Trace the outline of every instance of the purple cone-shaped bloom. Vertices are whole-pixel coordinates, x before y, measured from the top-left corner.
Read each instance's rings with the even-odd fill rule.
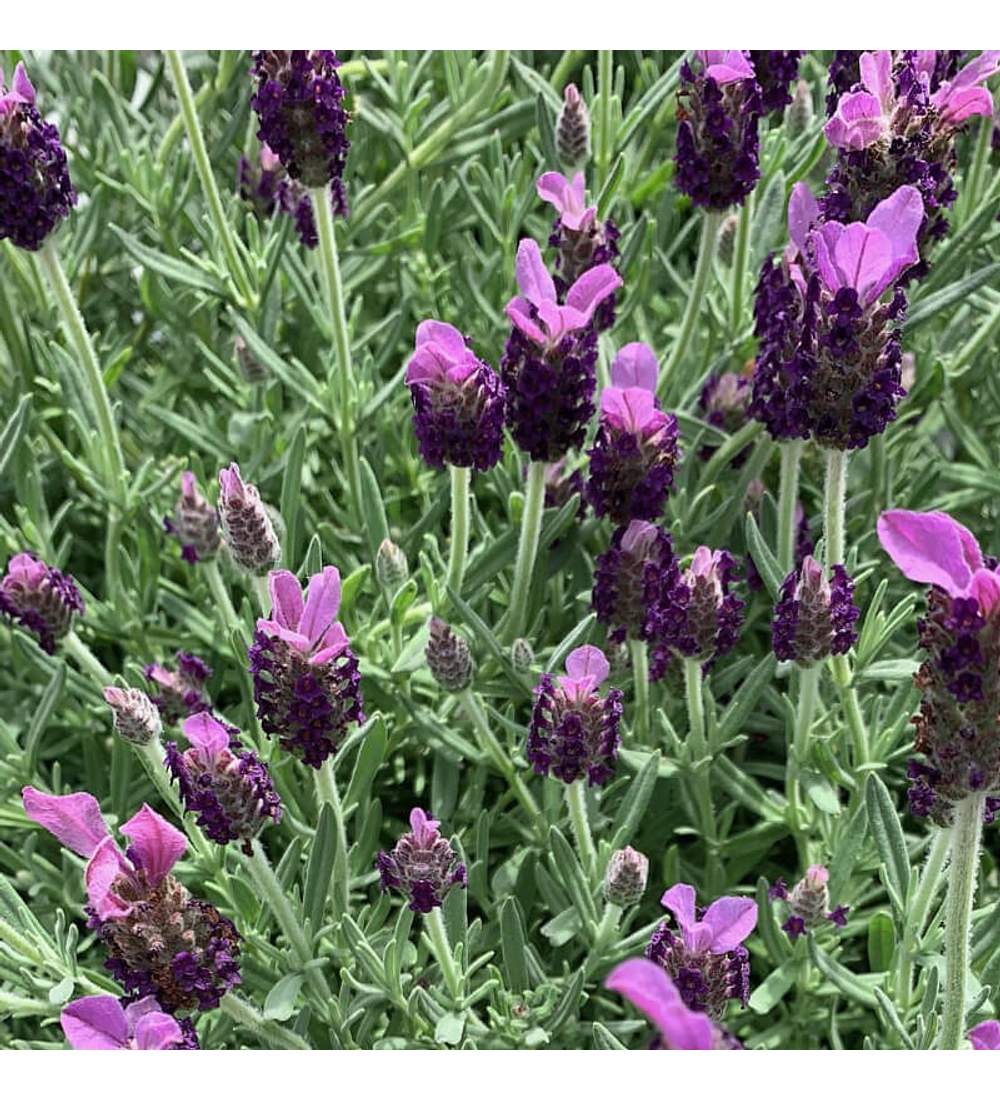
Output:
[[[167,533],[175,536],[181,545],[181,557],[189,563],[213,560],[218,554],[221,543],[218,511],[199,493],[195,476],[192,471],[186,471],[181,478],[181,492],[175,507],[173,516],[164,518],[164,527]]]
[[[68,215],[77,198],[68,172],[66,155],[57,128],[43,120],[35,106],[35,91],[19,61],[9,91],[0,70],[0,240],[9,239],[16,247],[37,251],[59,222]]]
[[[81,998],[66,1005],[61,1014],[60,1021],[68,1042],[76,1050],[165,1050],[182,1049],[185,1045],[185,1038],[181,1025],[174,1017],[163,1012],[155,997],[147,996],[124,1007],[117,998],[104,994]]]
[[[989,1020],[981,1023],[969,1030],[968,1037],[974,1050],[1000,1050],[1000,1023],[994,1020]]]
[[[705,1012],[714,1020],[720,1019],[729,1000],[735,999],[745,1006],[749,996],[749,956],[742,943],[757,925],[757,905],[751,898],[721,897],[703,911],[695,909],[695,888],[683,883],[676,885],[664,893],[661,902],[674,916],[675,931],[669,929],[666,921],[654,932],[645,956],[665,970],[676,986],[685,1005],[694,1012]]]
[[[254,53],[253,68],[256,90],[251,102],[261,124],[256,136],[273,150],[290,176],[309,189],[324,187],[329,182],[336,215],[347,216],[347,200],[342,178],[350,145],[345,132],[350,118],[343,105],[345,92],[336,71],[339,63],[333,50],[261,50]]]
[[[242,841],[244,850],[250,855],[250,842],[268,820],[279,822],[281,815],[281,804],[266,766],[259,761],[255,753],[244,750],[238,738],[238,731],[221,723],[207,712],[191,715],[184,723],[184,734],[193,747],[181,752],[173,741],[167,746],[165,766],[178,785],[181,799],[186,810],[197,815],[197,823],[209,838],[222,845],[232,841]]]
[[[505,310],[513,325],[501,362],[501,374],[505,388],[505,417],[516,442],[536,461],[553,462],[583,442],[586,426],[593,415],[597,337],[591,324],[595,310],[622,282],[610,264],[601,264],[586,271],[567,291],[564,304],[558,304],[555,283],[545,267],[537,243],[527,239],[520,242],[517,261],[517,280],[521,294],[510,301]]]
[[[797,50],[751,50],[749,53],[755,76],[761,90],[762,113],[781,112],[793,101],[791,87],[798,79],[799,63],[805,51]]]
[[[841,565],[833,566],[828,580],[821,565],[809,554],[799,567],[786,577],[780,589],[772,627],[773,649],[779,660],[794,661],[805,666],[834,654],[844,654],[852,647],[857,635],[854,625],[860,613],[853,602],[854,583]]]
[[[419,808],[414,808],[410,815],[411,832],[402,835],[390,854],[380,850],[374,862],[380,874],[382,892],[397,889],[409,898],[409,909],[427,914],[441,905],[448,891],[455,885],[465,888],[467,884],[466,868],[449,842],[438,830],[439,823]]]
[[[674,470],[680,458],[677,418],[660,411],[655,394],[657,370],[655,355],[644,343],[625,345],[616,357],[611,370],[612,384],[602,391],[600,422],[594,448],[589,451],[590,469],[587,496],[597,515],[608,517],[617,524],[625,524],[632,520],[655,520],[660,516],[674,480]]]
[[[607,625],[609,640],[618,644],[630,638],[648,641],[652,637],[660,604],[673,591],[679,576],[670,536],[666,531],[645,521],[634,520],[626,527],[620,527],[614,533],[608,550],[595,563],[592,605],[599,621]]]
[[[150,697],[166,723],[173,724],[185,716],[210,709],[210,702],[204,688],[205,683],[212,675],[212,668],[199,657],[180,650],[176,655],[177,669],[174,670],[155,662],[145,666],[144,674],[159,693]]]
[[[721,51],[695,50],[694,64],[686,60],[681,69],[681,87],[678,93],[678,120],[675,183],[679,190],[690,197],[694,204],[712,210],[723,211],[733,204],[742,204],[759,179],[758,155],[759,151],[758,124],[761,107],[761,92],[747,51]]]
[[[567,783],[586,779],[589,785],[603,786],[613,774],[619,748],[623,693],[613,688],[603,698],[597,689],[610,673],[610,665],[601,650],[592,646],[583,646],[573,651],[566,660],[567,675],[555,678],[546,672],[535,690],[536,697],[528,733],[526,756],[538,774],[547,775]]]
[[[238,466],[235,462],[219,472],[220,493],[218,508],[223,535],[235,564],[255,576],[264,576],[280,559],[281,554],[279,542],[272,523],[255,486],[243,481]]]
[[[496,372],[474,354],[459,331],[449,324],[429,319],[417,326],[416,349],[407,367],[406,377],[414,407],[413,422],[421,455],[432,466],[441,470],[446,465],[488,470],[501,459],[503,426],[503,388]]]
[[[335,619],[340,602],[340,576],[337,568],[327,567],[310,578],[305,600],[299,580],[290,571],[273,571],[268,578],[273,610],[269,619],[257,619],[257,628],[249,655],[258,717],[267,736],[277,737],[282,748],[300,758],[306,764],[318,769],[339,747],[351,722],[364,722],[358,662],[342,624]]]
[[[47,565],[29,552],[21,552],[11,557],[0,585],[0,612],[35,634],[42,649],[51,654],[55,649],[55,643],[71,630],[74,614],[84,615],[85,605],[73,577]]]

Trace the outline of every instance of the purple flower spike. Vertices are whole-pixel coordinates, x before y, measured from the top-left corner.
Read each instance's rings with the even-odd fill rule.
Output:
[[[608,551],[597,559],[595,566],[592,605],[600,622],[608,625],[608,637],[611,642],[620,643],[628,638],[648,640],[652,637],[657,619],[657,610],[665,597],[676,586],[679,574],[669,534],[661,528],[640,520],[633,520],[627,528],[621,527],[614,532]]]
[[[712,210],[723,211],[733,204],[742,204],[759,179],[758,155],[759,151],[758,122],[762,107],[761,92],[748,51],[722,51],[696,50],[695,64],[685,61],[681,69],[681,87],[678,93],[678,121],[675,182],[679,190],[690,197],[694,204]]]
[[[750,50],[750,59],[755,76],[761,89],[762,113],[783,112],[792,101],[791,87],[798,79],[800,60],[805,51],[797,50],[764,50],[756,51]]]
[[[56,643],[71,630],[74,614],[84,615],[85,605],[73,577],[47,565],[30,552],[22,552],[11,557],[0,585],[0,612],[35,634],[42,649],[49,654],[54,653]]]
[[[974,1050],[1000,1050],[1000,1022],[989,1020],[981,1023],[969,1030],[968,1037]]]
[[[376,857],[375,864],[380,873],[382,892],[397,889],[409,898],[409,908],[415,912],[428,913],[441,906],[448,891],[455,885],[465,888],[467,884],[467,872],[448,840],[438,832],[438,822],[419,808],[414,808],[410,815],[411,832],[402,835],[391,853],[380,851]]]
[[[347,216],[347,200],[342,178],[350,145],[346,135],[349,116],[343,106],[345,92],[336,72],[339,62],[332,50],[261,50],[254,53],[252,66],[257,88],[251,102],[261,124],[256,136],[273,150],[292,179],[311,189],[329,185],[336,215]]]
[[[163,1012],[155,997],[147,996],[123,1008],[118,999],[109,995],[102,994],[82,998],[67,1004],[60,1016],[62,1028],[71,1047],[77,1050],[163,1050],[183,1049],[186,1044],[181,1025],[174,1017]]]
[[[364,722],[358,662],[342,624],[335,619],[340,602],[340,576],[337,568],[327,567],[310,579],[305,600],[298,579],[288,571],[273,571],[268,578],[273,610],[270,619],[259,619],[248,657],[261,726],[269,736],[277,737],[282,748],[300,758],[306,764],[318,769],[339,747],[351,722]]]
[[[181,493],[176,503],[173,517],[164,518],[164,527],[167,533],[176,537],[182,546],[181,557],[189,563],[213,560],[218,554],[221,543],[219,531],[219,514],[198,491],[195,475],[192,471],[186,471],[181,478]]]
[[[246,157],[241,155],[238,170],[238,185],[240,198],[253,206],[258,217],[262,219],[270,217],[276,208],[279,185],[285,174],[279,159],[266,144],[261,147],[259,159],[255,164]]]
[[[66,218],[77,199],[68,171],[66,154],[62,146],[57,127],[43,120],[35,106],[35,91],[20,61],[16,67],[10,91],[6,87],[0,70],[0,240],[9,239],[17,247],[36,252],[62,219]]]
[[[213,674],[212,668],[199,657],[180,650],[176,655],[177,669],[173,670],[155,662],[146,666],[144,672],[147,679],[160,693],[151,697],[152,702],[157,706],[164,721],[172,725],[184,717],[210,709],[210,702],[204,688],[206,682]]]
[[[457,328],[439,321],[429,320],[419,324],[416,335],[416,350],[407,367],[406,378],[414,405],[414,424],[421,455],[432,466],[441,470],[446,465],[487,470],[500,461],[502,447],[503,419],[503,389],[499,376],[488,364],[477,358]]]
[[[597,689],[610,673],[610,666],[601,650],[590,645],[573,650],[566,662],[567,676],[554,678],[546,672],[535,690],[536,697],[528,733],[526,756],[538,774],[547,775],[567,783],[586,779],[589,785],[603,786],[613,774],[618,752],[623,693],[613,688],[603,698]]]
[[[729,1000],[735,999],[745,1006],[749,996],[749,956],[742,943],[757,925],[757,905],[751,898],[723,897],[714,902],[705,911],[695,910],[695,889],[688,884],[677,884],[663,895],[661,902],[673,915],[679,935],[669,929],[665,921],[654,933],[646,952],[646,957],[661,967],[676,985],[684,1004],[693,1012],[706,1012],[714,1021],[720,1019]]]
[[[688,1007],[674,982],[661,967],[645,959],[630,959],[615,967],[605,980],[605,987],[621,994],[649,1018],[659,1031],[659,1048],[669,1050],[696,1050],[741,1049],[740,1044],[712,1019],[701,1011],[693,1011]]]
[[[193,747],[181,752],[173,741],[167,746],[165,766],[178,785],[181,799],[186,810],[197,815],[197,823],[209,838],[222,845],[240,840],[247,855],[252,853],[250,842],[268,820],[278,823],[281,816],[281,804],[266,766],[259,761],[256,754],[243,749],[238,737],[239,731],[223,724],[205,711],[188,718],[183,725],[184,734]]]
[[[659,517],[674,480],[674,470],[680,458],[677,418],[659,411],[656,396],[656,362],[650,349],[641,344],[624,347],[612,366],[612,384],[601,393],[601,418],[594,448],[589,451],[590,479],[587,488],[588,499],[599,516],[607,515],[615,523],[624,524],[634,519],[653,520]]]
[[[854,584],[842,565],[834,565],[828,582],[821,565],[808,554],[800,566],[785,578],[780,590],[772,628],[773,649],[779,660],[796,661],[805,667],[832,654],[844,654],[850,649],[857,637],[854,625],[860,614],[853,601]]]
[[[271,520],[254,485],[243,482],[238,466],[235,462],[219,473],[220,492],[218,508],[223,535],[233,560],[238,566],[254,576],[264,576],[280,559],[280,546]]]

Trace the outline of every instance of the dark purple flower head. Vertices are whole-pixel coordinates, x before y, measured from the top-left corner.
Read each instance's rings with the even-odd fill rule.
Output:
[[[181,558],[190,563],[213,560],[217,556],[221,544],[218,512],[198,491],[196,479],[193,471],[186,471],[181,478],[181,492],[176,504],[173,517],[164,518],[164,529],[177,538],[182,548]]]
[[[155,997],[147,996],[123,1006],[118,998],[105,994],[99,994],[78,999],[66,1005],[61,1014],[60,1021],[67,1040],[74,1050],[173,1050],[186,1048],[185,1038],[180,1022],[172,1016],[164,1013]]]
[[[640,901],[646,889],[649,869],[649,861],[647,857],[629,846],[613,852],[607,866],[603,883],[603,896],[608,903],[624,907],[636,904]]]
[[[35,252],[78,200],[67,169],[67,159],[56,127],[42,119],[35,106],[35,91],[20,61],[16,67],[11,87],[7,89],[0,70],[0,240],[9,239],[17,247]]]
[[[773,649],[779,660],[794,661],[805,666],[834,654],[844,654],[851,648],[857,636],[854,625],[860,613],[853,603],[854,584],[842,565],[834,565],[828,581],[821,565],[809,554],[799,567],[787,576],[781,586],[772,627]]]
[[[660,516],[674,480],[674,470],[680,458],[677,417],[661,412],[656,398],[657,365],[654,353],[643,343],[633,343],[623,347],[614,360],[611,371],[612,385],[602,390],[600,422],[594,448],[588,452],[590,460],[590,478],[587,488],[588,499],[598,516],[607,516],[618,525],[634,520],[655,520]]]
[[[218,509],[223,536],[234,562],[241,568],[255,576],[264,576],[281,559],[280,545],[271,520],[254,485],[243,482],[238,466],[235,462],[219,472],[220,493]]]
[[[35,634],[42,649],[50,654],[54,652],[56,642],[67,634],[71,628],[74,614],[84,615],[85,605],[73,577],[47,565],[29,552],[21,552],[11,557],[0,585],[0,612]]]
[[[350,145],[345,132],[350,118],[343,105],[344,91],[336,71],[340,63],[332,50],[261,50],[254,53],[252,69],[257,88],[251,102],[261,122],[256,136],[275,153],[290,176],[310,189],[323,187],[329,182],[336,214],[347,216],[347,202],[342,178]]]
[[[272,606],[271,619],[258,619],[254,640],[248,655],[259,721],[268,736],[277,737],[282,748],[300,758],[306,764],[318,769],[339,747],[351,722],[364,722],[358,662],[342,624],[335,619],[340,603],[340,576],[338,570],[328,566],[309,580],[307,597],[304,601],[301,586],[294,574],[283,570],[270,573],[269,581]]]
[[[453,885],[459,885],[464,889],[467,884],[466,868],[449,842],[438,830],[439,823],[419,808],[414,808],[410,815],[411,832],[402,835],[391,853],[380,851],[374,861],[380,874],[382,892],[397,889],[409,898],[409,909],[428,914],[433,909],[441,906],[444,898]]]
[[[425,657],[430,671],[436,682],[445,690],[456,693],[464,691],[471,683],[473,666],[472,658],[468,644],[465,639],[454,631],[442,620],[436,617],[430,621],[430,635],[425,651]]]
[[[162,732],[162,722],[159,709],[152,699],[143,691],[133,688],[124,689],[113,686],[106,686],[103,692],[106,701],[112,709],[114,729],[125,741],[142,746],[159,739]]]
[[[210,702],[204,688],[205,683],[212,675],[212,668],[199,657],[180,650],[176,655],[177,669],[174,670],[155,662],[145,666],[144,675],[158,689],[159,694],[151,697],[167,724],[173,724],[182,718],[210,709]]]
[[[564,165],[571,168],[586,161],[590,155],[590,120],[587,107],[575,84],[570,83],[564,88],[564,100],[558,115],[555,128],[556,153]]]
[[[805,51],[797,50],[751,50],[749,53],[755,76],[761,90],[762,113],[781,112],[792,102],[791,85],[798,80],[799,62]]]
[[[280,160],[265,143],[261,148],[258,162],[252,162],[245,156],[241,156],[238,171],[238,183],[240,198],[244,201],[252,204],[259,218],[266,218],[273,214],[276,207],[279,184],[285,176]]]
[[[503,416],[503,388],[496,372],[474,354],[459,331],[449,324],[434,320],[425,320],[417,327],[415,352],[408,364],[406,376],[414,407],[413,422],[421,454],[429,464],[439,469],[447,465],[487,470],[499,462],[502,450]]]
[[[613,774],[619,748],[623,693],[613,688],[602,698],[597,688],[609,675],[610,667],[602,651],[592,646],[583,646],[573,651],[566,660],[567,676],[554,678],[546,672],[535,690],[536,697],[528,733],[526,756],[538,774],[547,775],[567,783],[586,779],[589,785],[603,786]]]
[[[695,51],[695,66],[686,61],[681,67],[681,86],[678,92],[678,120],[675,183],[679,190],[690,197],[694,205],[722,212],[732,204],[742,204],[759,179],[758,155],[759,151],[758,124],[761,107],[761,94],[748,51]]]
[[[628,638],[648,640],[652,637],[661,603],[673,591],[679,576],[670,536],[666,531],[645,521],[634,520],[626,527],[619,527],[614,533],[608,550],[598,558],[595,565],[592,604],[599,621],[607,625],[609,640],[618,643]]]
[[[757,925],[757,905],[751,898],[724,897],[714,901],[705,911],[695,910],[695,889],[688,884],[677,884],[663,895],[661,902],[673,915],[677,932],[671,931],[665,921],[654,933],[646,952],[646,957],[663,968],[674,982],[686,1007],[695,1012],[704,1012],[714,1020],[720,1020],[729,1000],[735,999],[745,1006],[749,996],[749,956],[742,943]]]
[[[537,243],[527,239],[520,242],[517,261],[517,280],[521,295],[512,299],[505,309],[513,325],[500,366],[505,390],[505,416],[516,442],[536,461],[553,462],[583,442],[586,426],[593,415],[597,337],[590,322],[596,309],[622,282],[610,264],[601,264],[586,271],[567,291],[564,304],[558,304],[554,281],[544,265]]]
[[[238,840],[243,842],[244,850],[250,853],[249,842],[268,820],[279,822],[281,814],[281,804],[266,766],[258,760],[256,754],[243,749],[236,730],[223,724],[205,711],[188,718],[183,725],[184,734],[193,747],[181,752],[173,742],[167,746],[165,766],[178,785],[180,796],[186,810],[197,815],[197,823],[209,838],[222,845]]]

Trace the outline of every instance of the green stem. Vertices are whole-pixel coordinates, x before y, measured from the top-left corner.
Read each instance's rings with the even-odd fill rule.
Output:
[[[945,1050],[958,1050],[964,1040],[972,910],[978,875],[979,851],[985,803],[985,794],[966,795],[956,806],[952,828],[951,854],[945,910],[945,946],[946,976],[939,1048]]]
[[[550,78],[550,85],[561,95],[569,73],[580,61],[584,55],[585,51],[577,50],[568,50],[563,53]]]
[[[213,597],[222,614],[223,620],[227,631],[231,633],[237,630],[240,622],[234,607],[228,590],[221,576],[217,561],[213,560],[201,563],[202,574]]]
[[[466,688],[460,695],[463,704],[470,717],[479,736],[480,746],[506,780],[513,793],[527,813],[533,826],[540,821],[541,812],[534,798],[491,729],[488,716],[471,688]]]
[[[432,945],[434,954],[441,968],[447,989],[454,1001],[462,1001],[464,990],[464,982],[456,967],[440,907],[437,907],[425,914],[425,927]]]
[[[661,372],[658,388],[659,396],[663,398],[672,384],[674,373],[683,360],[700,314],[706,293],[716,247],[716,241],[723,214],[716,211],[706,211],[703,216],[702,233],[695,271],[680,330],[677,336],[669,359]]]
[[[945,828],[935,828],[928,854],[919,878],[917,889],[907,915],[905,938],[897,978],[897,1001],[904,1010],[909,1006],[912,994],[912,983],[915,953],[919,948],[934,900],[937,894],[948,857],[951,843],[951,831]]]
[[[710,768],[698,764],[709,754],[706,732],[701,663],[697,658],[684,658],[685,692],[689,723],[689,730],[687,744],[689,764],[692,768],[691,779],[691,792],[696,804],[698,823],[706,853],[706,872],[708,891],[714,894],[721,883],[722,868],[718,855],[718,832],[712,793]]]
[[[450,466],[451,508],[450,552],[448,570],[448,585],[460,596],[467,558],[470,520],[470,493],[471,471],[468,467]]]
[[[787,575],[794,568],[796,534],[795,512],[798,499],[800,466],[804,445],[804,440],[793,440],[780,445],[780,476],[778,526],[778,560],[783,574]]]
[[[812,726],[819,692],[819,682],[823,666],[817,662],[808,668],[798,670],[799,691],[792,745],[786,761],[786,790],[789,807],[789,825],[794,832],[801,865],[806,867],[810,863],[807,838],[803,820],[800,778],[808,756]]]
[[[688,744],[692,755],[703,756],[707,750],[703,701],[701,664],[698,658],[684,658],[684,669],[685,690],[689,724]]]
[[[328,804],[332,811],[337,834],[338,854],[335,860],[331,886],[335,911],[335,915],[338,920],[348,911],[350,885],[348,856],[349,850],[341,802],[331,759],[329,757],[315,773],[316,791],[320,802]]]
[[[826,453],[826,471],[824,509],[825,564],[828,572],[834,564],[843,564],[845,555],[845,508],[847,471],[849,452],[829,449]]]
[[[253,590],[258,602],[262,615],[266,617],[271,613],[271,598],[267,576],[250,575],[250,579]]]
[[[60,644],[80,668],[84,672],[103,687],[112,685],[113,680],[112,675],[95,656],[90,648],[72,629],[62,640]]]
[[[303,1038],[272,1020],[266,1019],[249,1001],[230,991],[222,997],[219,1007],[230,1019],[270,1045],[279,1049],[302,1050],[312,1049]]]
[[[962,204],[964,217],[963,221],[968,220],[967,216],[973,208],[979,196],[980,186],[991,151],[993,127],[989,122],[981,122],[975,152],[970,169],[963,186]]]
[[[853,684],[853,675],[847,655],[838,655],[830,658],[830,665],[834,680],[838,688],[842,706],[851,736],[853,749],[853,763],[855,770],[869,763],[868,735]]]
[[[528,467],[525,499],[521,523],[521,530],[507,620],[506,637],[510,641],[522,635],[525,624],[529,591],[533,578],[544,509],[546,463],[534,461]]]
[[[194,98],[180,52],[176,50],[166,50],[166,56],[177,94],[185,130],[193,153],[196,169],[212,220],[224,254],[228,271],[236,286],[245,306],[255,305],[255,296],[242,260],[239,254],[234,233],[225,212],[209,158],[198,116]]]
[[[582,779],[565,785],[565,798],[570,818],[571,827],[575,837],[585,873],[589,879],[593,879],[597,858],[596,848],[592,838],[586,806],[586,786]]]
[[[648,654],[646,644],[643,640],[630,639],[628,644],[633,673],[634,693],[634,716],[633,726],[637,740],[643,743],[647,740],[651,723],[650,718]]]
[[[730,329],[734,338],[738,334],[743,308],[743,294],[746,272],[752,217],[751,207],[753,198],[752,193],[745,201],[737,216],[738,220],[733,256],[731,307],[730,318]]]
[[[613,50],[599,50],[598,55],[598,140],[595,161],[598,179],[602,186],[607,177],[611,159],[611,100],[613,84]]]

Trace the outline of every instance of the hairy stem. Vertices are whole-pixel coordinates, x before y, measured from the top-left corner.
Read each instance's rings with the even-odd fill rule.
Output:
[[[575,837],[585,873],[589,879],[593,879],[597,858],[597,854],[590,828],[586,804],[586,786],[582,779],[565,785],[565,799],[570,818],[571,827]]]
[[[451,523],[448,574],[448,584],[460,596],[467,558],[470,521],[470,493],[471,471],[468,467],[450,466],[451,508]]]
[[[459,696],[478,734],[481,748],[504,778],[533,823],[540,821],[540,810],[537,803],[493,732],[490,726],[489,719],[479,700],[471,688],[466,688]]]
[[[800,465],[804,446],[804,440],[793,440],[780,444],[780,477],[778,523],[778,560],[783,574],[787,576],[794,568],[796,537],[795,513],[798,500]]]
[[[649,674],[647,645],[643,640],[630,639],[628,645],[632,665],[635,701],[633,726],[637,740],[643,744],[647,741],[651,723],[649,696]]]
[[[746,199],[737,216],[737,228],[732,261],[732,284],[730,320],[730,331],[734,338],[738,333],[743,310],[744,298],[743,294],[744,288],[752,218],[752,206],[753,196],[751,193]]]
[[[528,467],[525,501],[521,522],[521,529],[505,634],[509,641],[522,635],[525,624],[528,596],[534,573],[544,508],[546,463],[532,461]]]
[[[447,989],[454,1000],[461,1001],[464,991],[464,983],[455,963],[440,907],[435,907],[425,914],[425,928],[430,939],[435,957],[440,965]]]

